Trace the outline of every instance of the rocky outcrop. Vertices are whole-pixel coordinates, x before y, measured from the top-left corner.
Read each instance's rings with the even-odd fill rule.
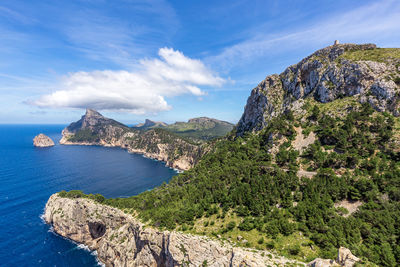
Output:
[[[50,137],[47,136],[42,133],[34,137],[33,141],[33,145],[36,147],[50,147],[55,145],[53,141]]]
[[[97,251],[98,258],[107,266],[269,266],[284,266],[290,264],[296,264],[305,265],[299,262],[274,255],[267,251],[257,251],[236,247],[226,243],[201,236],[196,236],[173,231],[161,231],[145,226],[135,218],[118,209],[96,203],[88,199],[76,199],[62,198],[55,194],[50,197],[46,205],[44,216],[45,221],[53,226],[54,231],[62,236],[86,245],[91,249]]]
[[[317,51],[298,63],[289,67],[279,75],[270,75],[256,87],[252,91],[246,105],[245,110],[237,126],[237,134],[241,135],[246,131],[257,131],[265,127],[271,118],[279,115],[288,110],[296,111],[304,103],[303,99],[312,98],[319,102],[325,103],[348,96],[357,96],[359,103],[368,102],[376,109],[380,111],[389,111],[398,117],[400,104],[400,88],[399,84],[400,76],[400,61],[399,57],[380,59],[353,56],[350,60],[342,55],[346,53],[367,51],[382,52],[373,44],[356,45],[352,44],[336,44]]]
[[[323,259],[319,258],[318,258],[307,264],[307,266],[314,267],[325,267],[334,266],[353,267],[358,261],[359,263],[360,259],[352,254],[350,250],[346,248],[342,247],[340,247],[338,251],[338,255],[336,259],[336,260]]]
[[[131,128],[111,119],[102,116],[99,112],[88,109],[85,114],[79,121],[72,123],[62,131],[62,138],[59,144],[68,145],[98,145],[110,147],[120,147],[127,150],[131,153],[138,153],[142,154],[146,157],[166,162],[166,166],[182,170],[187,170],[194,166],[200,158],[206,151],[206,147],[202,145],[193,144],[163,129],[151,129],[144,131],[140,129]]]
[[[338,252],[338,256],[336,260],[337,262],[340,266],[351,267],[356,263],[360,261],[360,259],[352,254],[350,250],[346,248],[342,247],[340,247]]]

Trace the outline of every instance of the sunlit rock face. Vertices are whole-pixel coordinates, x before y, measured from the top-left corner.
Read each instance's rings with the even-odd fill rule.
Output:
[[[41,133],[41,134],[38,135],[34,137],[33,141],[33,145],[36,147],[50,147],[55,145],[52,139],[49,137]]]
[[[377,111],[388,111],[398,117],[400,104],[400,59],[395,57],[368,57],[368,52],[385,53],[373,44],[365,44],[361,45],[351,44],[336,44],[317,51],[296,64],[289,67],[279,75],[274,74],[266,77],[257,87],[253,89],[247,101],[246,107],[237,127],[237,134],[242,135],[247,131],[257,131],[262,129],[267,125],[271,118],[278,116],[288,110],[295,112],[300,109],[305,99],[310,98],[322,103],[330,102],[340,98],[354,96],[361,103],[369,102]],[[347,56],[350,52],[352,56]]]

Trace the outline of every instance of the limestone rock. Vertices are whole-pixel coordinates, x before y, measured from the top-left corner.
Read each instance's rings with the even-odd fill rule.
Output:
[[[42,133],[34,137],[33,141],[33,145],[36,147],[50,147],[55,145],[53,141],[50,137],[47,136]]]
[[[55,194],[49,198],[46,206],[44,216],[45,221],[53,226],[54,231],[62,236],[86,245],[91,249],[97,251],[98,258],[107,266],[203,266],[206,262],[207,266],[268,266],[305,265],[303,263],[274,255],[267,251],[256,251],[238,247],[202,236],[198,236],[172,231],[161,231],[149,227],[145,227],[135,218],[118,209],[96,203],[88,199],[74,199],[62,198]]]
[[[146,157],[166,162],[166,166],[182,170],[187,170],[194,166],[202,155],[207,151],[205,146],[197,145],[190,143],[183,139],[156,129],[150,129],[146,131],[141,131],[140,128],[131,128],[116,121],[105,117],[95,110],[88,109],[85,114],[79,121],[72,123],[62,131],[62,138],[59,144],[68,145],[98,145],[110,147],[120,147],[127,150],[131,153],[137,153],[142,154]],[[83,132],[84,133],[80,135],[85,137],[81,139],[74,138]]]
[[[312,98],[321,103],[330,102],[342,97],[355,96],[360,103],[369,102],[376,110],[392,112],[395,116],[399,116],[400,98],[400,86],[393,77],[398,77],[399,71],[397,67],[400,63],[400,59],[392,59],[385,62],[380,62],[364,60],[354,61],[339,57],[348,51],[358,51],[376,49],[376,45],[372,44],[357,45],[353,44],[336,44],[317,51],[296,64],[289,67],[279,75],[275,74],[269,76],[256,87],[252,91],[247,101],[244,112],[237,126],[237,134],[242,135],[247,131],[258,131],[264,128],[272,118],[278,116],[288,110],[295,112],[301,112],[301,107],[305,98]]]
[[[328,259],[324,259],[318,258],[314,260],[307,264],[307,266],[312,267],[323,267],[338,266],[349,267],[353,267],[356,262],[360,261],[360,259],[353,255],[349,249],[342,247],[340,247],[338,252],[338,256],[336,260],[336,261]]]
[[[350,267],[352,267],[356,262],[360,261],[360,259],[352,254],[350,250],[346,248],[342,247],[340,247],[338,252],[338,256],[337,261],[341,266]]]
[[[334,260],[324,259],[318,258],[314,259],[314,260],[307,264],[307,266],[312,267],[326,267],[335,266],[339,266]]]

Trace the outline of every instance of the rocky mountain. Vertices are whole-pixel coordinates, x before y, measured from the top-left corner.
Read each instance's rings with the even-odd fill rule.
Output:
[[[167,126],[167,124],[163,122],[157,122],[147,119],[146,119],[144,123],[141,123],[137,125],[133,126],[133,128],[141,129],[144,130],[152,128],[162,128]]]
[[[321,103],[327,103],[341,98],[354,96],[358,102],[371,104],[377,111],[387,111],[392,113],[396,116],[400,115],[399,111],[400,103],[399,87],[400,83],[400,49],[391,49],[377,48],[375,44],[336,44],[317,51],[296,64],[289,67],[280,75],[274,74],[266,77],[257,87],[252,90],[243,114],[237,126],[237,132],[240,136],[247,131],[258,131],[267,126],[272,117],[276,117],[288,110],[297,111],[304,103],[304,99],[312,99]]]
[[[44,216],[45,221],[53,226],[55,232],[65,237],[86,245],[92,250],[96,250],[99,260],[109,266],[236,266],[304,266],[305,263],[279,256],[266,251],[257,251],[233,246],[227,242],[219,242],[206,237],[190,235],[177,232],[163,231],[147,227],[135,218],[118,209],[97,203],[89,199],[82,198],[78,199],[73,199],[62,197],[63,193],[52,195],[46,205]],[[340,248],[336,262],[332,260],[315,259],[309,266],[351,266],[360,260],[347,249]]]
[[[176,122],[172,124],[167,124],[163,122],[156,122],[146,119],[144,123],[138,124],[132,128],[146,130],[150,129],[161,128],[173,133],[177,135],[182,137],[187,138],[195,142],[201,142],[225,136],[234,128],[234,125],[228,122],[206,117],[199,117],[190,119],[186,122]]]
[[[168,125],[164,128],[180,136],[193,139],[194,140],[208,140],[219,137],[223,137],[233,129],[234,125],[228,122],[206,117],[201,117],[197,118],[193,118],[188,120],[188,122],[177,122],[173,124]]]
[[[400,69],[400,49],[378,48],[374,45],[336,44],[317,51],[278,75],[270,75],[252,90],[243,114],[236,128],[236,133],[215,142],[212,150],[202,156],[190,170],[172,178],[169,183],[132,197],[121,199],[107,199],[74,191],[63,192],[49,200],[49,209],[47,221],[57,226],[56,231],[69,238],[90,244],[104,255],[104,262],[120,262],[122,256],[133,255],[132,264],[199,265],[220,265],[240,254],[238,266],[265,266],[279,264],[273,254],[301,263],[309,262],[308,266],[352,266],[356,263],[362,266],[400,266],[400,260],[400,163],[400,119],[399,115]],[[129,223],[120,226],[123,231],[118,249],[113,240],[118,237],[116,224],[127,219],[122,215],[108,220],[110,212],[107,208],[114,208],[144,223],[144,229],[154,229],[154,232],[143,231]],[[74,210],[84,210],[89,199],[95,205],[83,214],[62,207],[78,205]],[[222,243],[218,247],[202,241],[210,239]],[[89,237],[93,224],[100,231]],[[161,243],[154,239],[154,233],[161,234]],[[174,235],[180,236],[178,243],[170,242]],[[212,256],[204,246],[216,252]],[[113,251],[126,251],[120,255]],[[354,254],[341,247],[348,247]],[[181,254],[175,254],[177,246]],[[115,233],[112,237],[105,233]]]
[[[106,118],[96,111],[88,109],[85,114],[79,121],[72,123],[62,131],[62,138],[59,144],[68,145],[92,145],[113,146],[122,147],[132,153],[141,153],[148,157],[166,162],[166,165],[177,169],[186,170],[192,167],[206,150],[205,146],[203,146],[190,142],[162,129],[152,129],[144,131],[126,126],[112,119]]]
[[[52,139],[49,137],[41,133],[41,134],[38,135],[34,137],[33,141],[33,145],[36,147],[50,147],[55,145]]]

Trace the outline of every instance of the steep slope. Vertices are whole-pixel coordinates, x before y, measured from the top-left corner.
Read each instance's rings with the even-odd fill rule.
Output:
[[[150,129],[153,128],[162,128],[167,126],[167,124],[163,122],[157,122],[147,119],[146,119],[144,123],[141,123],[137,125],[133,126],[133,128],[144,130]]]
[[[164,128],[182,137],[190,138],[194,140],[208,140],[219,137],[223,137],[233,129],[234,125],[228,122],[206,117],[197,118],[189,119],[188,122],[178,122],[169,125]]]
[[[85,198],[75,199],[63,198],[55,194],[51,196],[45,208],[44,219],[53,226],[54,231],[77,242],[83,243],[93,250],[97,250],[98,258],[108,266],[229,266],[257,266],[278,265],[305,266],[300,262],[280,257],[267,252],[260,252],[234,247],[227,243],[223,243],[204,237],[190,235],[177,232],[161,231],[145,226],[135,218],[115,208],[99,204]]]
[[[148,226],[178,231],[188,234],[204,235],[222,240],[227,240],[236,246],[268,250],[306,263],[317,257],[335,258],[338,247],[347,246],[366,266],[399,266],[400,260],[400,122],[398,116],[399,49],[379,49],[374,45],[359,45],[347,44],[331,46],[320,50],[289,68],[282,74],[269,76],[252,91],[236,131],[237,135],[218,141],[213,151],[204,155],[195,167],[173,178],[168,184],[129,198],[121,199],[106,199],[74,192],[60,195],[66,197],[91,198],[100,203],[121,209],[126,213],[135,215]],[[329,266],[327,262],[320,261],[312,266]]]
[[[358,102],[371,104],[378,111],[389,111],[398,117],[400,102],[399,90],[400,80],[400,49],[386,49],[378,48],[373,44],[356,45],[352,44],[337,44],[317,51],[296,64],[289,67],[279,75],[270,75],[256,87],[252,91],[242,116],[238,124],[237,132],[240,136],[247,131],[257,131],[263,129],[273,117],[278,116],[287,110],[297,111],[303,104],[303,99],[312,98],[318,102],[325,103],[348,96],[354,96]]]
[[[91,109],[87,109],[85,114],[77,122],[73,122],[62,131],[62,138],[60,141],[61,144],[85,144],[108,145],[112,145],[119,142],[119,140],[123,134],[129,131],[129,127],[122,124],[112,119],[107,118],[103,116],[98,112]]]
[[[161,122],[156,122],[146,119],[145,123],[139,124],[132,128],[143,130],[147,130],[151,129],[160,128],[164,129],[177,135],[191,140],[195,142],[201,142],[224,136],[231,131],[234,127],[234,125],[228,122],[223,121],[211,118],[203,117],[193,118],[188,120],[188,122],[176,122],[173,124],[168,124]]]
[[[194,166],[206,149],[205,146],[198,145],[183,139],[167,131],[160,129],[153,129],[146,131],[131,128],[111,119],[106,118],[96,111],[88,109],[85,114],[79,121],[72,123],[61,132],[63,136],[59,143],[66,145],[92,145],[115,146],[124,148],[133,153],[141,153],[148,157],[166,162],[166,165],[177,169],[186,170]]]

